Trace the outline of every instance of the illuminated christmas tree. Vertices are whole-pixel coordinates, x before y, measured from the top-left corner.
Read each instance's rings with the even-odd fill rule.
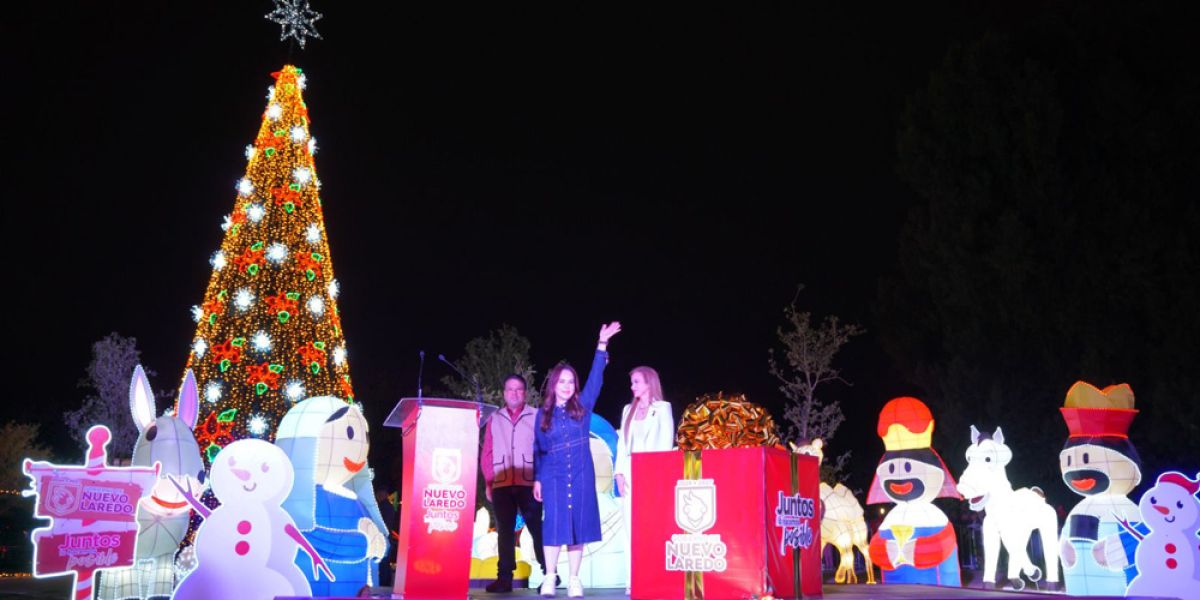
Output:
[[[354,401],[345,341],[336,304],[338,284],[334,277],[322,211],[319,182],[313,159],[317,146],[310,133],[308,110],[302,98],[306,75],[290,64],[274,74],[275,85],[269,88],[267,106],[255,141],[245,149],[248,162],[244,176],[237,184],[233,210],[222,226],[225,232],[221,248],[210,257],[213,271],[202,303],[192,308],[197,325],[187,366],[195,372],[202,401],[196,436],[209,461],[231,441],[251,436],[273,441],[276,425],[292,404],[308,397],[327,395]]]

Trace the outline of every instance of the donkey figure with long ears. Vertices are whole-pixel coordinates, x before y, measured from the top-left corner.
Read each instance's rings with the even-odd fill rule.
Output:
[[[105,571],[101,577],[98,599],[103,600],[170,598],[176,583],[175,556],[189,527],[191,504],[166,477],[171,476],[180,481],[190,480],[194,499],[198,500],[204,488],[205,473],[198,445],[193,433],[198,414],[198,395],[195,377],[190,370],[186,372],[174,413],[157,416],[154,396],[144,371],[140,365],[134,369],[130,390],[131,414],[140,432],[133,452],[132,465],[144,466],[160,463],[159,479],[148,494],[139,501],[137,510],[138,534],[135,565],[126,569]]]
[[[972,444],[966,451],[968,466],[959,478],[957,490],[969,503],[970,510],[985,511],[982,528],[985,564],[982,581],[994,587],[996,582],[1001,544],[1008,552],[1008,581],[1014,589],[1023,589],[1026,583],[1021,577],[1022,573],[1035,583],[1043,577],[1043,570],[1032,562],[1025,548],[1034,530],[1040,533],[1046,568],[1044,573],[1047,584],[1056,589],[1059,581],[1057,516],[1038,487],[1014,490],[1007,476],[1006,465],[1012,460],[1012,451],[1005,443],[1003,432],[999,427],[990,435],[979,432],[973,424],[970,431]]]

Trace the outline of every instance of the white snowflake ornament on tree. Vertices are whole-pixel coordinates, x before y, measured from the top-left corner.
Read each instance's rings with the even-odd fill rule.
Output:
[[[322,39],[314,26],[314,22],[323,18],[322,14],[311,10],[307,0],[273,0],[276,8],[264,17],[281,26],[280,42],[290,37],[296,40],[303,50],[307,37]]]

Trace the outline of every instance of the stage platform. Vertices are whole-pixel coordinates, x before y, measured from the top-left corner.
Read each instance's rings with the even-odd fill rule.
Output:
[[[1050,598],[1069,599],[1082,598],[1053,593],[998,591],[967,588],[953,588],[913,585],[845,585],[825,584],[823,597],[835,600],[901,599],[906,600],[1031,600]],[[43,600],[62,600],[70,597],[70,578],[58,578],[39,580],[31,578],[2,578],[0,582],[0,599]],[[510,594],[489,594],[481,589],[471,589],[469,598],[479,600],[501,600],[505,598],[538,598],[537,591],[532,589],[519,589]],[[627,598],[622,588],[585,589],[585,598]],[[387,588],[374,588],[372,598],[391,598],[391,590]],[[559,589],[557,598],[566,600],[566,589]],[[1093,600],[1106,599],[1117,600],[1117,597],[1091,596]]]
[[[824,598],[836,600],[864,600],[887,599],[916,600],[1033,600],[1051,598],[1065,599],[1116,600],[1130,600],[1124,597],[1104,596],[1081,597],[1049,592],[992,590],[915,585],[847,585],[825,584],[823,590]],[[481,589],[473,588],[468,591],[471,600],[501,600],[505,598],[538,598],[537,589],[519,589],[507,594],[491,594]],[[585,598],[628,598],[621,588],[590,588],[585,590]],[[373,598],[389,598],[391,593],[385,588],[375,588]],[[566,588],[560,588],[556,597],[566,600]],[[315,600],[351,600],[340,598],[316,598]]]

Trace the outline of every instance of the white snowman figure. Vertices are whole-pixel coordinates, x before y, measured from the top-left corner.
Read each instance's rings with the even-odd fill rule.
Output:
[[[197,566],[180,584],[174,596],[175,600],[203,600],[215,598],[241,598],[247,600],[268,600],[278,596],[309,596],[311,591],[308,581],[293,562],[298,548],[306,551],[316,567],[321,568],[332,579],[327,566],[301,534],[290,517],[280,506],[292,487],[294,474],[291,463],[280,448],[261,440],[244,438],[223,448],[212,463],[209,479],[212,491],[222,505],[212,511],[194,500],[192,506],[204,519],[195,538]],[[181,485],[185,498],[192,497]]]
[[[1131,582],[1127,591],[1128,596],[1174,597],[1181,598],[1193,597],[1200,588],[1200,538],[1197,534],[1200,526],[1200,502],[1195,495],[1200,488],[1200,481],[1190,480],[1179,472],[1167,472],[1159,476],[1155,485],[1144,493],[1139,503],[1142,525],[1149,529],[1138,545],[1135,556],[1138,574]]]

